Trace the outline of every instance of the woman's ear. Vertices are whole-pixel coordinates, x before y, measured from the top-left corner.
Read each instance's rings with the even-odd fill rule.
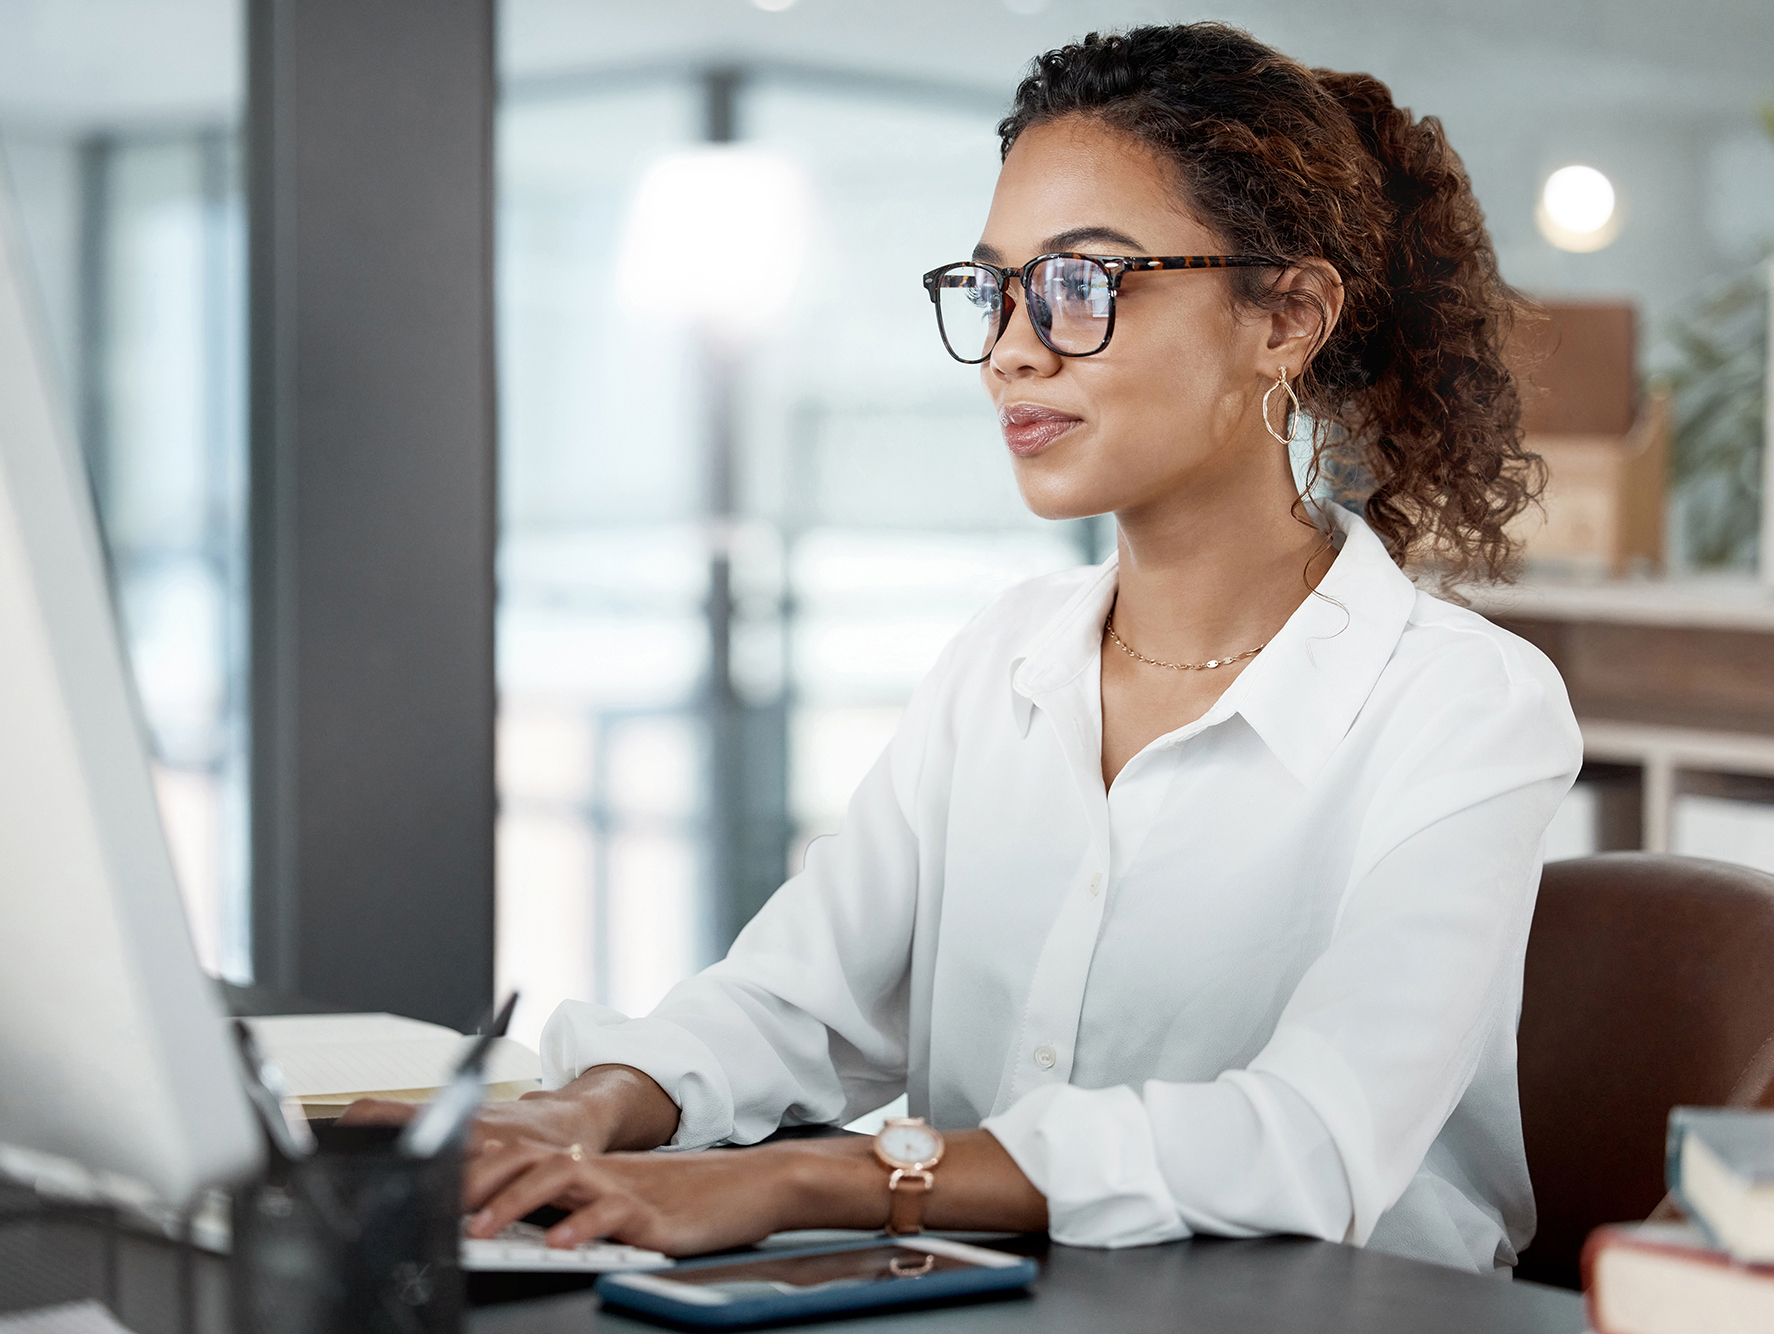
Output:
[[[1340,275],[1328,261],[1311,259],[1289,268],[1281,276],[1272,291],[1282,302],[1271,315],[1266,351],[1266,364],[1258,369],[1265,377],[1273,377],[1276,365],[1287,365],[1292,376],[1300,373],[1329,338],[1342,311],[1344,290]]]

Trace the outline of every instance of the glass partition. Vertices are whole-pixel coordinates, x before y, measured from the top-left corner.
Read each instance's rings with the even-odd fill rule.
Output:
[[[500,668],[499,986],[522,986],[531,1034],[561,998],[589,998],[644,1013],[672,983],[722,953],[734,929],[799,864],[807,840],[835,830],[852,788],[883,747],[911,690],[962,624],[1008,584],[1100,554],[1102,525],[1041,523],[1022,508],[978,377],[942,352],[919,274],[972,248],[994,177],[996,105],[964,90],[933,105],[886,87],[764,75],[740,79],[731,110],[748,163],[796,196],[803,250],[791,265],[762,264],[727,242],[746,233],[734,212],[708,220],[709,247],[688,262],[739,270],[742,283],[784,283],[758,300],[779,310],[725,341],[657,306],[694,299],[666,280],[635,287],[635,227],[650,168],[695,169],[711,88],[692,74],[641,75],[511,88],[501,120],[499,307],[503,398]],[[736,210],[749,187],[738,178],[726,184]]]
[[[508,100],[499,123],[498,333],[501,370],[501,537],[497,655],[499,679],[498,986],[521,985],[536,1026],[557,1001],[573,995],[638,1006],[701,962],[699,769],[703,740],[695,704],[707,662],[696,390],[690,347],[668,330],[631,336],[615,297],[616,261],[626,214],[647,165],[694,134],[694,102],[679,82]]]
[[[30,274],[67,409],[89,467],[121,622],[152,747],[157,792],[200,959],[209,970],[244,982],[251,973],[247,892],[245,264],[239,148],[241,25],[238,4],[142,3],[102,24],[80,21],[68,8],[41,0],[8,7],[0,66],[0,168],[21,225]]]
[[[837,89],[821,81],[764,73],[744,102],[746,135],[800,163],[812,183],[816,218],[802,289],[784,325],[753,357],[744,433],[751,510],[771,525],[783,551],[790,818],[797,866],[806,840],[835,830],[851,793],[892,732],[903,704],[950,637],[1001,590],[1025,578],[1106,555],[1108,521],[1055,524],[1033,518],[1022,504],[978,371],[955,363],[942,349],[921,273],[972,252],[997,173],[996,99],[959,89],[950,101]]]

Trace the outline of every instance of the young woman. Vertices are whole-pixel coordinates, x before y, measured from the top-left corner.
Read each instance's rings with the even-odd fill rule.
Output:
[[[1534,1229],[1515,1083],[1515,1025],[1543,831],[1580,765],[1580,740],[1558,675],[1534,648],[1412,585],[1407,560],[1455,580],[1504,574],[1512,549],[1506,530],[1538,484],[1501,345],[1520,300],[1500,281],[1479,208],[1437,121],[1413,121],[1372,77],[1305,69],[1230,27],[1199,24],[1092,37],[1040,57],[1001,127],[1004,164],[975,258],[926,276],[950,353],[980,368],[1027,504],[1045,518],[1115,514],[1119,552],[1104,565],[1040,578],[1008,592],[959,634],[914,696],[894,741],[855,795],[841,835],[819,843],[718,965],[676,987],[649,1018],[571,1002],[553,1016],[542,1043],[554,1090],[485,1114],[466,1192],[482,1235],[549,1201],[574,1211],[549,1234],[558,1245],[604,1236],[681,1254],[806,1226],[1040,1229],[1063,1242],[1121,1247],[1190,1235],[1289,1232],[1350,1241],[1485,1272],[1510,1266]],[[844,1122],[904,1092],[924,1125],[892,1126],[882,1139],[804,1140],[720,1152],[634,1153],[758,1142],[784,1125]],[[1316,475],[1363,487],[1357,511],[1300,496],[1287,442],[1311,434]]]

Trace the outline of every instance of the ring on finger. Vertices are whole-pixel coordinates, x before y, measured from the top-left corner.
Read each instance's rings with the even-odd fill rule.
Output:
[[[586,1156],[582,1145],[578,1143],[574,1143],[567,1148],[566,1152],[568,1157],[576,1163],[583,1162]]]

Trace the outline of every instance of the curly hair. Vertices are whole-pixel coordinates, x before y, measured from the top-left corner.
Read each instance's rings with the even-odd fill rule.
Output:
[[[1396,107],[1386,86],[1369,75],[1306,68],[1227,24],[1204,22],[1095,35],[1039,56],[1016,92],[1011,112],[998,127],[1004,156],[1028,127],[1069,116],[1086,116],[1138,138],[1174,163],[1186,205],[1233,252],[1331,263],[1343,281],[1343,314],[1297,380],[1300,401],[1315,427],[1309,482],[1363,478],[1365,518],[1397,562],[1440,566],[1444,584],[1512,577],[1518,556],[1509,523],[1539,498],[1545,465],[1522,445],[1520,390],[1504,358],[1509,331],[1533,306],[1502,280],[1480,207],[1439,121]],[[1276,269],[1228,269],[1234,298],[1246,308],[1274,310],[1293,300],[1323,307],[1311,294],[1280,291]]]

